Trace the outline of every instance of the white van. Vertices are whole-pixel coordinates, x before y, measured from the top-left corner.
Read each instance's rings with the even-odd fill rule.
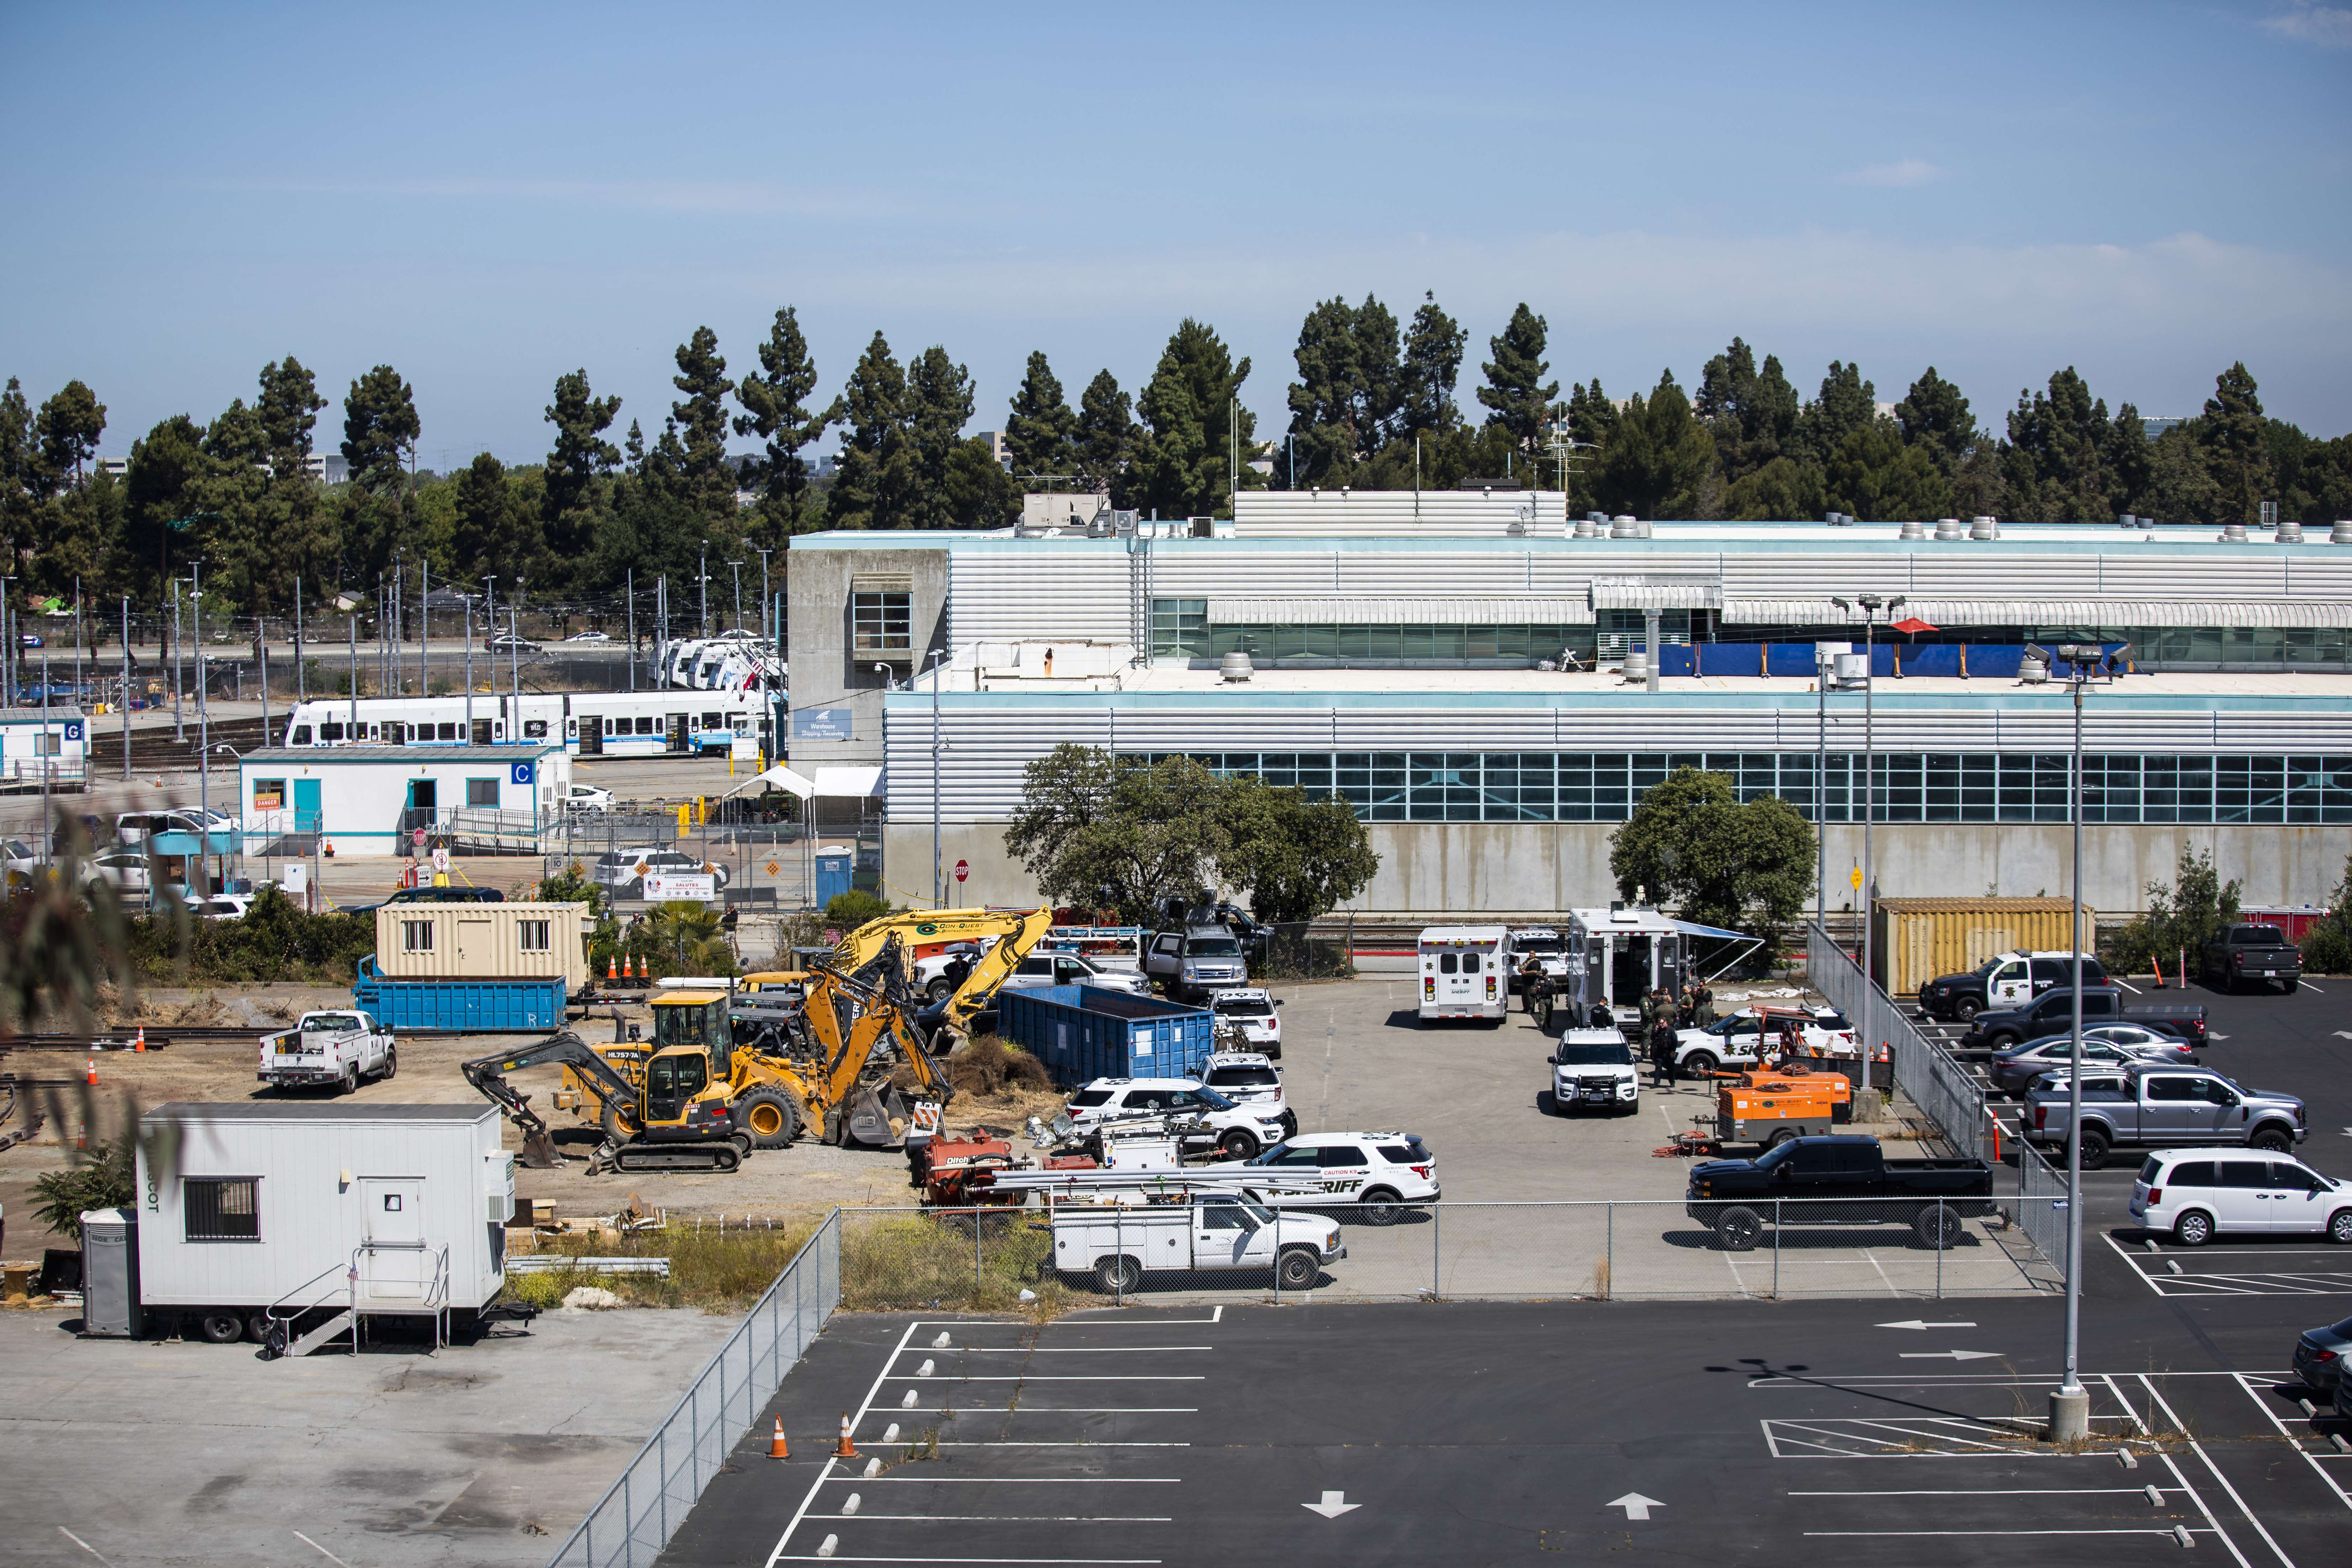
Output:
[[[1505,926],[1435,926],[1421,931],[1418,946],[1420,984],[1419,1016],[1423,1020],[1475,1019],[1499,1025],[1505,1018],[1508,995],[1508,934]]]

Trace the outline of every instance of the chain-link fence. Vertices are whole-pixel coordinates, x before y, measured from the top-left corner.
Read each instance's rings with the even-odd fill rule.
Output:
[[[1983,1154],[1991,1127],[1981,1086],[1944,1047],[1927,1038],[1883,989],[1865,980],[1858,964],[1817,925],[1808,929],[1808,974],[1811,984],[1854,1025],[1867,1051],[1887,1050],[1895,1085],[1942,1132],[1945,1141],[1959,1154]]]
[[[2050,1262],[2063,1270],[2068,1259],[2068,1192],[2065,1170],[2053,1165],[2034,1146],[2021,1138],[2015,1141],[2019,1186],[2014,1210],[2021,1226]]]
[[[1254,955],[1252,982],[1342,979],[1354,977],[1352,915],[1335,929],[1329,922],[1278,922],[1265,927],[1265,939],[1262,955]]]
[[[842,1218],[836,1212],[823,1224],[745,1317],[623,1473],[551,1559],[551,1568],[635,1568],[654,1563],[719,1468],[842,1300]]]

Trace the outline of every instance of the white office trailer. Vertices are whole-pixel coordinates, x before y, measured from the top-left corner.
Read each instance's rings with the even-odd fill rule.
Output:
[[[561,742],[544,741],[526,744],[425,748],[374,746],[268,748],[249,752],[238,760],[238,805],[248,843],[291,835],[321,834],[345,854],[394,855],[420,847],[415,833],[425,832],[425,842],[450,841],[492,848],[535,850],[540,836],[561,831],[572,762]]]
[[[259,1101],[163,1104],[143,1115],[137,1168],[136,1235],[138,1307],[126,1331],[162,1335],[176,1326],[207,1341],[269,1342],[272,1330],[296,1353],[363,1328],[369,1317],[431,1318],[440,1340],[496,1300],[503,1285],[505,1226],[513,1212],[514,1158],[501,1147],[499,1113],[488,1103],[419,1105]]]
[[[526,694],[520,700],[478,694],[470,702],[462,695],[311,700],[295,705],[279,732],[287,747],[395,746],[413,749],[555,742],[574,754],[614,756],[728,756],[740,760],[758,757],[761,748],[761,729],[773,694],[755,689],[722,690],[664,690]]]
[[[51,785],[80,786],[86,777],[89,752],[89,721],[78,708],[26,709],[0,711],[0,790],[38,790],[46,778]]]

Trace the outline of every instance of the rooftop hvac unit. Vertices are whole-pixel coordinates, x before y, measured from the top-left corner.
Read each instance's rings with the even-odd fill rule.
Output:
[[[2275,543],[2302,542],[2304,538],[2302,526],[2299,521],[2286,520],[2278,522],[2276,526]]]
[[[1968,528],[1958,518],[1948,518],[1937,521],[1934,536],[1936,540],[1943,542],[1959,541],[1967,537]]]
[[[1255,671],[1250,655],[1245,652],[1236,651],[1223,655],[1220,668],[1221,678],[1227,682],[1249,681]]]
[[[1981,541],[1997,540],[1999,536],[1999,521],[1992,516],[1978,516],[1972,520],[1969,535],[1972,540]]]
[[[2218,542],[2246,542],[2249,537],[2248,531],[2243,523],[2230,523],[2224,525],[2222,531],[2218,537]]]
[[[1927,526],[1923,521],[1906,521],[1902,523],[1899,531],[1899,536],[1902,540],[1910,541],[1927,540],[1929,536]]]

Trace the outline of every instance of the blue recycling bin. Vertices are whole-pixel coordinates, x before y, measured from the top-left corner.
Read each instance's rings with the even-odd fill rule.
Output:
[[[820,853],[815,856],[815,903],[821,910],[835,897],[851,891],[852,854],[845,851]]]

